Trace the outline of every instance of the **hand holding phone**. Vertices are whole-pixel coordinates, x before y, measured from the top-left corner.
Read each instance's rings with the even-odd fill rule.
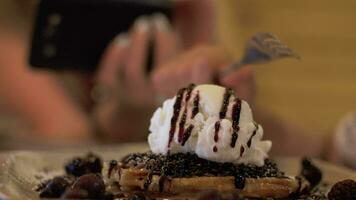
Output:
[[[128,31],[137,17],[144,15],[150,15],[154,13],[162,13],[167,16],[170,16],[171,10],[171,5],[170,1],[162,0],[156,0],[152,1],[148,0],[41,0],[38,6],[37,15],[32,40],[31,51],[29,61],[31,66],[38,68],[43,68],[60,70],[69,69],[91,71],[95,71],[104,50],[117,34]]]

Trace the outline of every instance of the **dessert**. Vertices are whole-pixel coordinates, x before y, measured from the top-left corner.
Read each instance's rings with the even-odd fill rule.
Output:
[[[196,86],[192,84],[179,90],[176,96],[165,101],[162,107],[157,109],[151,120],[150,131],[148,141],[151,151],[150,153],[136,154],[129,156],[120,163],[117,180],[124,190],[142,190],[161,193],[178,194],[186,192],[197,192],[212,189],[222,192],[234,192],[242,194],[247,197],[262,198],[283,198],[304,189],[309,185],[307,181],[284,175],[268,157],[268,152],[272,146],[271,141],[262,141],[263,131],[262,127],[253,120],[252,112],[247,102],[238,98],[231,89],[226,88],[215,85],[202,85]]]

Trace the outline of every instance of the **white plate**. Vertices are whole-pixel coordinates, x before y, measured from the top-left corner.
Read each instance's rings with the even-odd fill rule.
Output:
[[[148,150],[147,144],[137,143],[132,143],[130,144],[124,144],[113,146],[96,147],[83,149],[66,149],[46,151],[21,151],[9,152],[0,154],[0,200],[5,199],[30,199],[28,200],[38,199],[38,194],[32,190],[33,188],[42,181],[50,178],[56,175],[64,173],[63,167],[65,162],[69,160],[74,156],[80,156],[85,155],[89,150],[101,156],[106,161],[113,159],[119,159],[128,154],[128,153],[139,152],[143,152]],[[316,165],[322,169],[325,182],[332,184],[340,180],[350,178],[356,180],[356,172],[321,161],[315,161]],[[276,158],[277,162],[282,170],[286,172],[289,175],[296,175],[300,168],[300,158]]]

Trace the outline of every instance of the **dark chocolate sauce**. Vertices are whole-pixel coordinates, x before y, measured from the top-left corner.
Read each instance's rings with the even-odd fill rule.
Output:
[[[232,122],[233,131],[230,145],[233,149],[235,147],[237,139],[238,139],[238,131],[240,130],[239,123],[240,116],[241,110],[241,100],[238,98],[236,98],[235,102],[232,109],[232,116],[231,116],[233,124]]]
[[[219,138],[219,135],[218,135],[220,128],[220,121],[217,121],[215,124],[215,128],[214,141],[217,142],[218,142]]]
[[[108,178],[110,178],[113,170],[115,168],[119,165],[118,164],[116,160],[111,160],[109,165],[108,174]]]
[[[242,157],[245,150],[245,149],[242,145],[240,148],[240,157]]]
[[[187,89],[187,94],[185,100],[185,102],[188,102],[190,100],[191,94],[196,85],[194,84],[190,84]]]
[[[243,176],[239,175],[235,175],[235,182],[234,180],[235,184],[235,187],[239,189],[243,189],[245,186],[246,178]]]
[[[219,138],[219,135],[218,135],[220,127],[220,120],[226,118],[226,115],[229,103],[230,98],[233,94],[233,90],[229,88],[226,88],[225,91],[222,104],[220,109],[219,116],[219,118],[221,119],[215,123],[215,128],[214,141],[217,142],[218,142]],[[218,150],[216,146],[214,146],[213,151],[216,152]]]
[[[178,142],[181,143],[182,143],[184,132],[184,128],[186,121],[187,111],[187,107],[185,106],[181,119],[179,123],[178,139]]]
[[[190,84],[187,89],[185,100],[185,105],[183,113],[181,119],[179,123],[178,140],[178,142],[182,144],[183,139],[185,130],[184,129],[186,121],[187,115],[187,108],[189,100],[190,100],[191,94],[195,86],[194,84]]]
[[[143,187],[144,185],[144,189],[145,191],[148,190],[149,186],[152,182],[152,180],[153,174],[151,173],[149,173],[146,180],[145,181]]]
[[[225,91],[222,104],[221,107],[219,115],[220,119],[224,119],[226,115],[227,110],[229,103],[230,98],[233,93],[233,90],[229,88],[226,88]]]
[[[173,115],[171,119],[171,125],[170,129],[169,134],[168,148],[170,148],[171,143],[173,139],[176,128],[176,123],[178,119],[181,108],[183,97],[183,95],[186,90],[186,88],[183,88],[179,90],[176,96],[176,99],[174,104],[174,108]]]
[[[164,189],[164,183],[168,180],[169,180],[167,176],[163,175],[161,176],[160,177],[158,182],[159,184],[159,192],[162,193]]]
[[[197,91],[197,93],[194,99],[193,104],[193,106],[191,118],[192,120],[199,111],[199,104],[200,98],[199,91]]]
[[[254,129],[253,133],[249,139],[247,143],[247,145],[250,149],[251,146],[253,137],[256,135],[258,129],[258,125],[256,123],[255,125],[255,131]]]
[[[192,125],[190,125],[184,132],[182,140],[181,145],[184,146],[187,140],[190,138],[192,130],[193,130],[194,126]]]
[[[230,144],[231,148],[234,148],[236,144],[236,142],[238,138],[238,134],[235,132],[232,133],[231,143]]]

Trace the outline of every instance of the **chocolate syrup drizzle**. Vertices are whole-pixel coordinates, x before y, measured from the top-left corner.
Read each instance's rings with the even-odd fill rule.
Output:
[[[220,125],[220,120],[215,123],[215,128],[214,141],[217,142],[218,142],[219,138],[218,131],[219,133]]]
[[[183,113],[181,119],[179,123],[178,142],[182,144],[182,142],[184,135],[184,129],[186,121],[187,115],[187,106],[191,96],[191,94],[195,86],[196,85],[192,84],[188,86],[185,99],[185,105]]]
[[[109,164],[108,174],[108,178],[110,178],[113,170],[116,168],[117,168],[118,164],[119,163],[115,160],[111,160]]]
[[[151,173],[149,173],[146,180],[145,181],[143,186],[145,191],[147,191],[149,187],[149,186],[152,182],[153,174]]]
[[[225,91],[222,104],[221,107],[219,115],[220,119],[224,119],[226,115],[227,110],[229,103],[230,98],[233,94],[233,90],[230,88],[226,88]]]
[[[176,99],[173,108],[174,109],[172,118],[171,119],[171,124],[169,134],[168,148],[170,148],[171,143],[173,139],[176,128],[176,123],[178,119],[181,108],[181,104],[183,99],[183,95],[186,90],[186,88],[183,88],[179,90],[176,96]]]
[[[159,178],[159,182],[158,180],[159,186],[159,192],[162,193],[164,189],[164,184],[166,180],[169,180],[167,176],[163,175],[162,174]]]
[[[171,119],[171,125],[169,133],[168,149],[169,148],[174,137],[176,126],[182,106],[183,99],[184,95],[185,92],[187,94],[186,95],[184,99],[185,103],[184,111],[183,111],[181,119],[178,126],[179,126],[178,137],[178,142],[183,146],[189,138],[194,127],[194,126],[190,125],[185,131],[184,128],[186,123],[187,113],[187,109],[188,103],[190,100],[192,92],[195,87],[195,84],[190,84],[187,88],[183,88],[178,91],[175,103],[174,104],[174,111],[173,115]],[[194,99],[192,113],[191,118],[193,118],[199,111],[199,106],[198,108],[200,98],[198,93],[196,97]]]
[[[240,156],[241,158],[243,154],[245,150],[245,149],[242,145],[240,148]]]
[[[197,93],[194,99],[193,103],[193,107],[191,117],[191,119],[193,119],[199,111],[199,104],[200,98],[199,91],[197,91]]]
[[[251,146],[253,137],[255,136],[258,130],[258,124],[254,123],[255,127],[255,129],[253,133],[249,139],[247,143],[247,145],[250,149]]]
[[[237,139],[238,139],[238,132],[240,129],[239,124],[241,109],[241,100],[238,98],[236,98],[235,102],[232,109],[232,115],[231,117],[233,122],[232,124],[233,130],[232,137],[230,145],[233,149],[235,147]]]
[[[178,139],[178,142],[181,143],[182,143],[184,131],[184,127],[186,122],[187,111],[187,107],[185,107],[185,108],[182,115],[181,119],[179,123]]]
[[[233,94],[233,90],[229,88],[226,88],[225,91],[223,98],[223,101],[220,110],[219,114],[219,118],[220,120],[216,122],[215,125],[214,129],[215,127],[214,141],[217,142],[218,142],[219,138],[220,122],[221,119],[223,119],[227,116],[226,115],[229,103],[230,98]],[[215,145],[213,148],[214,153],[218,151],[218,149]]]
[[[183,139],[182,140],[181,145],[184,146],[186,142],[189,138],[191,135],[191,133],[194,127],[193,125],[190,125],[185,131],[183,135]]]

